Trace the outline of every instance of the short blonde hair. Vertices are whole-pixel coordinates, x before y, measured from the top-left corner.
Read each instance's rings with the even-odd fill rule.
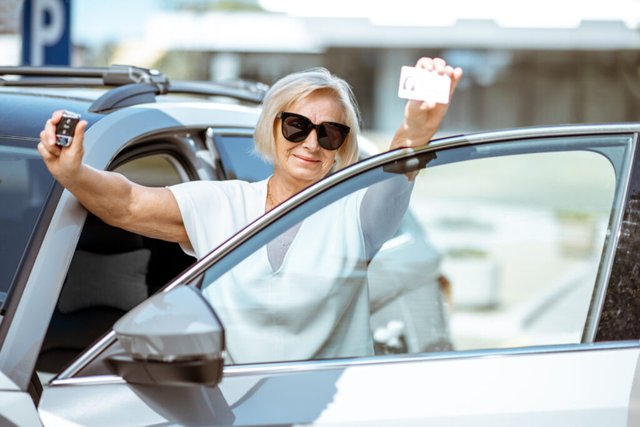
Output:
[[[263,101],[263,108],[255,129],[254,136],[258,153],[267,160],[273,162],[275,157],[275,132],[279,131],[276,125],[276,116],[301,99],[315,93],[328,93],[334,96],[343,109],[343,123],[351,128],[344,143],[338,150],[335,169],[340,169],[357,161],[358,157],[359,111],[352,90],[346,81],[332,74],[324,68],[314,68],[305,71],[293,73],[280,79],[269,89]]]

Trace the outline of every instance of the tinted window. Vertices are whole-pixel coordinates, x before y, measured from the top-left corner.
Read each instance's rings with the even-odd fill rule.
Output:
[[[16,140],[0,137],[0,301],[4,300],[9,290],[40,213],[52,187],[53,179],[47,170],[39,154],[36,150],[34,141]]]
[[[218,134],[214,136],[213,141],[218,152],[226,175],[228,179],[238,179],[251,182],[258,181],[265,179],[272,174],[273,166],[260,157],[260,155],[256,152],[253,137],[249,135],[226,135]]]

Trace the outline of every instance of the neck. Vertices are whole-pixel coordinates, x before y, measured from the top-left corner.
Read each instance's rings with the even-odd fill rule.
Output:
[[[288,179],[281,174],[275,169],[273,176],[269,179],[267,187],[267,210],[269,210],[285,201],[311,184],[293,179]]]

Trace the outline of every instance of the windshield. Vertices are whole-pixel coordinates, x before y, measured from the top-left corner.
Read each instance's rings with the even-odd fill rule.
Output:
[[[0,303],[4,302],[13,282],[31,236],[46,200],[53,184],[53,179],[47,170],[35,147],[36,143],[32,140],[19,139],[0,137],[0,293]]]

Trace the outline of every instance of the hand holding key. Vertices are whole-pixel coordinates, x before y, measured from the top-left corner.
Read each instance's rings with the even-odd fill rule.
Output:
[[[81,167],[84,153],[83,144],[84,134],[87,124],[86,120],[80,120],[80,116],[76,114],[69,114],[65,111],[55,111],[46,123],[44,128],[40,134],[40,142],[38,145],[38,150],[42,157],[48,169],[55,178],[64,185],[72,183]]]

